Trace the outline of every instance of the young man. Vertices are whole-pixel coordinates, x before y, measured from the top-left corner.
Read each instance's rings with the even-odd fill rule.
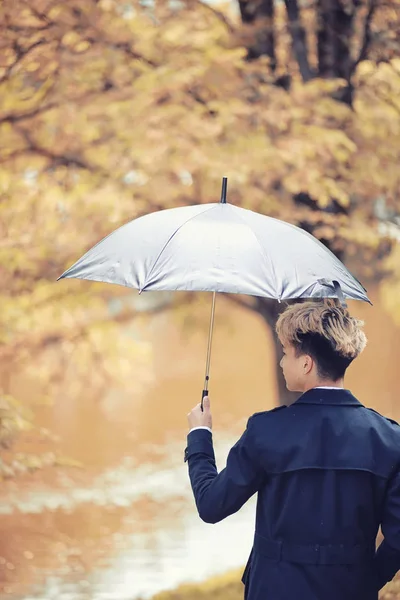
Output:
[[[254,493],[258,492],[255,534],[253,548],[243,576],[246,600],[377,600],[379,591],[395,574],[400,567],[400,427],[394,422],[363,406],[344,385],[344,375],[348,366],[364,349],[367,341],[361,323],[333,300],[302,302],[291,306],[279,316],[276,329],[285,354],[280,364],[289,390],[303,393],[292,405],[254,414],[249,420],[245,432],[229,453],[226,467],[218,475],[213,450],[210,400],[204,399],[204,413],[198,404],[188,415],[190,429],[185,457],[188,462],[190,479],[199,515],[206,523],[215,523],[237,511]],[[375,552],[375,543],[380,525],[385,539]]]

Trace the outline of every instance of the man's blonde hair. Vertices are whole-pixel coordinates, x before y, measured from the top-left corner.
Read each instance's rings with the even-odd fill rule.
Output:
[[[318,366],[319,376],[326,378],[339,379],[344,373],[347,367],[364,349],[367,343],[366,335],[362,329],[364,322],[350,315],[347,309],[341,306],[338,300],[332,299],[325,299],[316,301],[306,301],[289,306],[279,317],[276,324],[276,331],[281,342],[293,345],[296,351],[296,355],[309,354],[315,359]]]

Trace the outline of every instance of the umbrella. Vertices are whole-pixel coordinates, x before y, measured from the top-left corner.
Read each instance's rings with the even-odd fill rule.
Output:
[[[362,284],[353,276],[338,258],[317,239],[302,229],[286,222],[226,203],[227,178],[223,177],[221,202],[166,209],[137,218],[120,227],[93,247],[58,278],[76,278],[117,284],[137,289],[140,293],[153,290],[213,291],[207,352],[205,382],[202,397],[208,394],[209,373],[216,293],[221,292],[251,295],[275,299],[279,302],[290,299],[336,297],[346,306],[345,298],[350,298],[371,303]]]

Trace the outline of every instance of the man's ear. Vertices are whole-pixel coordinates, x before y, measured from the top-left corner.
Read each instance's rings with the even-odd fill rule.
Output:
[[[314,362],[313,358],[309,355],[304,355],[303,360],[304,375],[305,374],[309,374],[313,368]]]

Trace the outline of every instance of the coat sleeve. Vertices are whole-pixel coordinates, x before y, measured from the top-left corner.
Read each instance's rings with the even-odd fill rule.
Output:
[[[384,508],[381,527],[384,539],[378,548],[375,557],[375,564],[378,576],[379,590],[388,582],[392,580],[394,576],[400,568],[400,473],[398,470],[390,481],[388,487]]]
[[[212,434],[204,430],[199,430],[189,433],[185,457],[189,466],[189,475],[194,496],[199,515],[204,522],[211,523],[216,523],[239,510],[242,506],[261,486],[265,480],[266,474],[258,462],[252,425],[252,418],[250,418],[244,433],[228,454],[226,467],[218,474],[215,459],[212,440]]]

